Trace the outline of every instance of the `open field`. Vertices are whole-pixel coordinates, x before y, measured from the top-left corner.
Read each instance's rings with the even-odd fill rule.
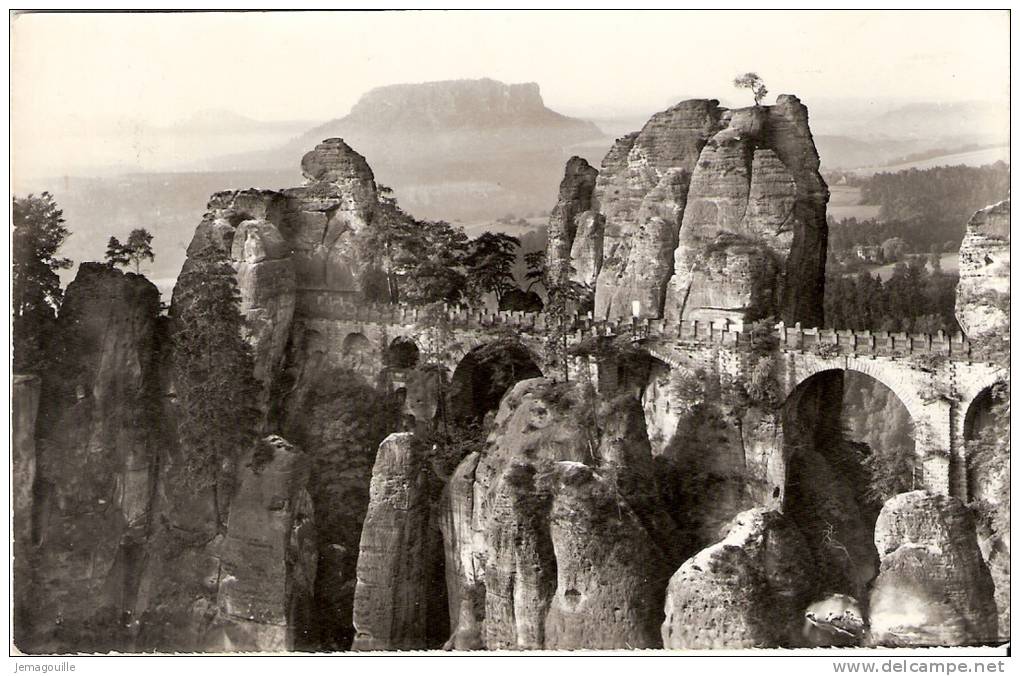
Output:
[[[866,219],[877,219],[880,206],[877,205],[863,205],[859,203],[861,198],[861,191],[859,187],[840,185],[830,186],[830,199],[827,210],[828,215],[838,221],[849,218]]]
[[[953,274],[958,274],[959,270],[959,252],[943,253],[940,258],[942,272]],[[896,263],[876,267],[865,270],[872,274],[876,274],[884,281],[888,280],[892,276]]]
[[[982,166],[1001,161],[1009,163],[1010,159],[1009,145],[988,148],[939,156],[922,160],[887,166],[865,167],[854,171],[862,176],[868,176],[878,173],[892,173],[909,169],[926,169],[938,166],[954,166],[958,165],[975,166]]]

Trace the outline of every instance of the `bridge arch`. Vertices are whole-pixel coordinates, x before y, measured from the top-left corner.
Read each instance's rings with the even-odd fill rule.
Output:
[[[999,393],[995,386],[1001,381],[997,379],[990,384],[987,384],[970,397],[965,406],[961,405],[961,456],[955,479],[960,487],[960,492],[969,500],[998,500],[993,491],[988,488],[996,484],[997,469],[989,466],[987,462],[982,462],[978,452],[985,432],[993,429],[1001,422],[996,419],[995,410]],[[1009,433],[1007,429],[1002,431],[1003,435]]]
[[[365,334],[359,331],[352,331],[345,336],[341,345],[341,360],[342,364],[371,381],[375,377],[378,367],[378,352]]]
[[[419,365],[421,358],[421,352],[416,342],[410,337],[399,336],[391,340],[384,353],[383,360],[384,366],[400,369],[412,369]]]
[[[496,410],[505,393],[518,381],[542,376],[540,361],[534,352],[520,340],[499,339],[488,342],[478,341],[458,359],[450,377],[449,395],[450,411],[453,417],[462,421],[480,423],[490,411]]]
[[[813,554],[824,587],[859,598],[878,571],[878,555],[874,545],[874,526],[880,504],[868,494],[883,483],[890,494],[923,487],[925,457],[918,453],[917,422],[902,396],[887,382],[834,360],[827,364],[815,363],[808,376],[798,381],[781,405],[780,415],[781,445],[767,469],[768,482],[778,491],[783,512],[800,528]],[[877,410],[882,412],[883,429],[872,430],[867,423]],[[846,417],[856,403],[858,414],[866,423],[856,425]],[[881,459],[882,472],[872,476],[869,459]],[[866,380],[857,381],[851,374],[862,374]],[[882,480],[877,487],[873,481],[876,477]]]

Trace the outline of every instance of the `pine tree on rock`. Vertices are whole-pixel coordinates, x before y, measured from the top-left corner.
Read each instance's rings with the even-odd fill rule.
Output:
[[[57,256],[58,252],[68,234],[63,215],[50,193],[44,192],[39,196],[28,195],[24,198],[14,198],[12,205],[12,290],[14,369],[19,372],[38,372],[42,370],[56,318],[56,311],[62,299],[58,270],[70,268],[71,260]]]
[[[258,386],[253,374],[253,359],[250,347],[242,335],[244,321],[239,309],[240,296],[234,271],[218,248],[209,245],[190,259],[178,279],[173,306],[173,365],[179,412],[179,435],[184,461],[184,476],[193,490],[211,487],[214,492],[218,524],[223,527],[224,500],[229,494],[238,461],[255,442],[258,434],[259,414],[251,403],[257,401]]]
[[[151,244],[153,237],[146,229],[133,229],[129,235],[127,242],[123,244],[115,237],[109,238],[105,258],[112,265],[133,265],[135,274],[140,273],[140,265],[145,260],[154,261],[154,254]]]

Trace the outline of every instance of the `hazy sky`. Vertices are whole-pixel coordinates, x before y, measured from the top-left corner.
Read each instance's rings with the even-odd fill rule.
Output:
[[[594,115],[612,111],[659,110],[679,96],[733,96],[731,81],[736,73],[754,69],[764,77],[772,94],[796,93],[810,105],[812,97],[894,98],[943,101],[1008,99],[1008,15],[1007,11],[956,12],[545,12],[407,12],[367,13],[99,14],[31,14],[15,17],[12,27],[12,123],[16,149],[25,149],[29,139],[80,133],[120,118],[164,125],[206,109],[226,109],[262,120],[306,119],[320,121],[344,115],[363,92],[383,84],[489,76],[507,82],[538,81],[547,105],[565,113]]]

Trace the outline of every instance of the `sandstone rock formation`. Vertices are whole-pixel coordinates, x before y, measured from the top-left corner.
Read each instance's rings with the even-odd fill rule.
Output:
[[[880,572],[872,588],[870,599],[870,641],[872,645],[894,646],[917,645],[965,645],[995,641],[998,637],[992,579],[978,547],[972,515],[957,498],[915,491],[894,496],[883,507],[875,527],[875,542],[881,558]]]
[[[240,471],[238,492],[232,500],[225,538],[220,549],[221,566],[218,589],[218,631],[215,639],[221,651],[292,651],[296,645],[309,644],[299,634],[310,632],[311,608],[316,570],[317,550],[312,502],[306,487],[310,467],[307,456],[278,436],[270,436],[259,443]]]
[[[999,354],[1007,352],[1009,339],[1010,203],[1009,199],[976,212],[968,223],[960,251],[960,279],[957,290],[956,316],[966,335],[974,342]]]
[[[269,191],[246,190],[218,193],[212,196],[206,213],[188,249],[188,256],[193,256],[207,246],[214,246],[220,249],[236,269],[238,286],[241,296],[241,311],[246,320],[248,338],[253,347],[256,379],[263,385],[259,405],[264,412],[268,410],[270,393],[288,338],[296,301],[296,284],[294,266],[290,259],[292,247],[284,239],[279,229],[286,203],[279,194]],[[192,263],[186,259],[184,266],[185,272]]]
[[[378,446],[390,432],[400,429],[399,400],[374,386],[374,382],[352,368],[350,356],[330,347],[343,343],[344,334],[337,336],[328,330],[328,323],[299,317],[294,324],[282,378],[293,384],[280,403],[280,429],[283,436],[301,447],[311,458],[313,465],[309,486],[315,508],[319,555],[315,597],[316,603],[315,622],[319,629],[319,646],[335,650],[350,650],[354,635],[352,619],[357,563],[363,523],[369,503],[369,489]]]
[[[52,371],[44,374],[46,396],[41,403],[36,428],[36,478],[32,509],[40,520],[32,525],[38,544],[33,553],[32,581],[38,591],[27,620],[33,631],[21,647],[25,650],[108,649],[124,638],[125,628],[121,618],[133,608],[140,563],[137,552],[146,535],[153,491],[160,419],[152,413],[159,407],[156,342],[159,295],[155,286],[139,275],[123,273],[103,264],[83,263],[65,293],[58,320],[59,348]]]
[[[662,629],[663,647],[680,649],[741,648],[799,644],[805,610],[815,592],[814,563],[798,529],[777,512],[754,509],[738,514],[731,524],[725,538],[683,563],[670,580]]]
[[[574,265],[583,280],[591,269],[597,272],[595,314],[600,317],[626,317],[634,312],[645,317],[752,320],[769,315],[820,326],[826,236],[825,207],[829,192],[818,170],[819,162],[807,121],[807,109],[794,96],[782,95],[775,105],[726,111],[713,100],[687,100],[653,116],[641,131],[619,139],[604,159],[594,189],[592,209],[604,219],[604,226],[573,229]]]
[[[535,379],[520,382],[504,397],[485,449],[463,460],[445,490],[442,518],[452,630],[448,647],[503,649],[656,647],[666,578],[678,562],[672,544],[662,539],[676,536],[670,523],[655,519],[665,515],[649,477],[651,457],[639,402],[613,408],[611,416],[622,415],[626,420],[607,420],[601,430],[594,420],[594,402],[583,386]]]
[[[26,623],[30,623],[28,612],[33,596],[30,584],[33,566],[31,560],[34,528],[39,525],[33,522],[34,490],[36,471],[36,422],[41,391],[41,381],[37,376],[15,375],[12,379],[11,406],[12,503],[14,532],[13,536],[14,578],[17,582],[14,589],[14,614],[15,644],[21,646],[25,645],[22,639]]]
[[[429,588],[435,578],[432,568],[439,549],[430,524],[431,478],[423,444],[410,433],[393,433],[380,445],[373,470],[369,503],[361,539],[353,613],[355,632],[353,650],[405,650],[429,647],[430,630],[429,598],[441,596],[441,590]]]
[[[255,374],[262,384],[261,406],[267,431],[280,430],[287,440],[298,444],[317,466],[308,483],[314,504],[321,575],[316,576],[315,623],[318,628],[317,644],[334,649],[349,649],[353,633],[351,618],[356,563],[374,453],[383,436],[397,427],[388,405],[373,388],[375,374],[367,373],[360,349],[333,350],[323,326],[305,320],[299,304],[308,293],[329,297],[358,297],[362,264],[353,248],[353,237],[378,217],[379,201],[373,173],[364,158],[338,138],[323,140],[301,158],[306,185],[280,191],[250,190],[216,193],[188,251],[190,256],[211,242],[226,252],[235,268],[255,359]],[[210,550],[202,560],[215,559],[218,553]],[[359,416],[374,423],[362,425]]]
[[[17,551],[23,551],[27,554],[33,531],[32,510],[33,499],[32,488],[35,482],[36,468],[36,422],[41,392],[41,381],[37,376],[25,375],[15,375],[12,380],[12,411],[11,415],[12,427],[12,468],[14,492],[12,498],[15,528],[14,539]]]
[[[556,270],[565,265],[574,265],[577,280],[593,285],[600,257],[593,251],[584,251],[579,248],[576,260],[572,251],[575,241],[589,243],[594,239],[592,231],[596,226],[598,215],[591,211],[593,190],[598,171],[582,158],[574,156],[567,163],[559,191],[558,200],[550,215],[547,235],[546,264],[548,269]]]

